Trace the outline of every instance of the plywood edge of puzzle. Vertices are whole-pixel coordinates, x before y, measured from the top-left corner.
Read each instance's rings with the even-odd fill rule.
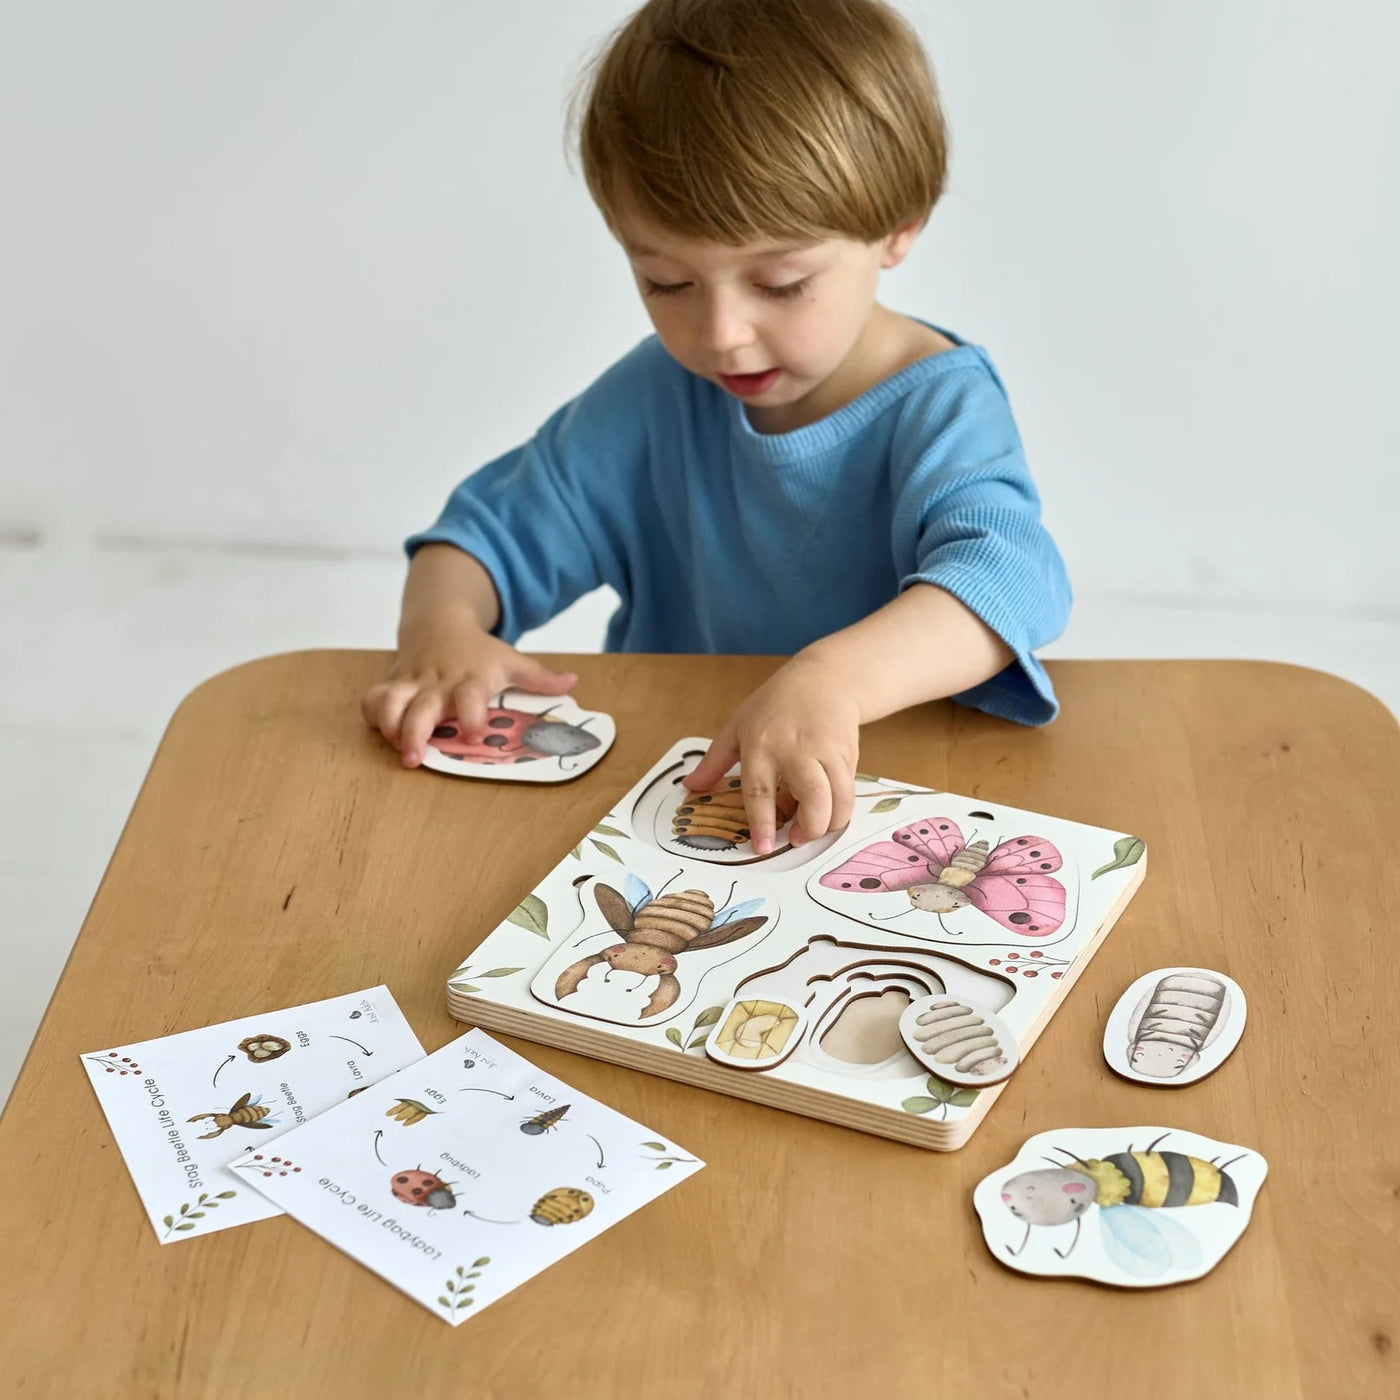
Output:
[[[507,1034],[814,1119],[933,1150],[950,1152],[963,1146],[1005,1086],[1001,1083],[979,1091],[977,1101],[960,1118],[945,1122],[865,1103],[806,1086],[777,1080],[761,1072],[730,1069],[711,1062],[702,1051],[682,1052],[624,1040],[585,1026],[533,1015],[478,997],[449,993],[448,1012],[460,1022]]]

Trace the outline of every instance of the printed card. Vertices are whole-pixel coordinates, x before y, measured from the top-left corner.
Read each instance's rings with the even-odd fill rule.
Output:
[[[700,1169],[701,1160],[535,1067],[477,1029],[292,1133],[271,1153],[260,1144],[232,1165],[293,1217],[455,1326]]]
[[[161,1244],[280,1214],[262,1193],[248,1189],[247,1172],[229,1167],[253,1142],[279,1156],[274,1145],[284,1133],[424,1055],[423,1049],[386,987],[382,987],[130,1045],[84,1054],[81,1058]]]

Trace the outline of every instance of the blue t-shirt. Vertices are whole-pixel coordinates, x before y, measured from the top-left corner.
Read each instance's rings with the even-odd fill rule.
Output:
[[[482,467],[455,490],[435,525],[406,542],[410,554],[423,543],[448,542],[475,556],[491,574],[502,606],[498,634],[510,643],[601,584],[612,585],[622,600],[606,632],[608,651],[789,654],[874,612],[915,582],[931,582],[956,596],[1007,642],[1017,659],[996,677],[954,698],[1024,725],[1046,723],[1058,711],[1051,684],[1032,651],[1059,635],[1067,619],[1071,593],[1060,555],[1040,521],[1039,503],[1003,386],[986,352],[946,333],[956,347],[907,366],[833,413],[796,431],[757,433],[739,400],[675,362],[655,336],[647,338],[547,421],[530,441]]]

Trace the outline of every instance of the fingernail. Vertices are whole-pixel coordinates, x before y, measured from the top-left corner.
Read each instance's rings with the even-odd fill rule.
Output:
[[[758,840],[753,844],[758,855],[763,855],[771,854],[773,849],[773,841],[769,838],[764,837]]]
[[[405,767],[413,767],[417,765],[420,760],[420,755],[414,750],[407,750],[403,756],[403,762]]]

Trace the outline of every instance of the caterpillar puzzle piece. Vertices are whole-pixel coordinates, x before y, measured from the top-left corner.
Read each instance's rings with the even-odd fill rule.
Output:
[[[978,1088],[1006,1080],[1019,1063],[1020,1056],[1014,1036],[994,1011],[966,998],[938,995],[913,1000],[900,1016],[899,1031],[906,1045],[918,1061],[940,1078],[962,1087]]]
[[[1238,984],[1224,974],[1201,968],[1180,967],[1153,970],[1135,980],[1115,1005],[1104,1030],[1104,1056],[1112,1069],[1127,1079],[1158,1086],[1181,1086],[1197,1081],[1217,1069],[1239,1044],[1247,1015],[1244,995]]]
[[[605,756],[615,740],[616,730],[611,715],[584,710],[568,697],[545,697],[508,690],[488,710],[486,733],[479,739],[466,740],[455,718],[445,720],[434,729],[421,766],[440,773],[498,781],[546,783],[566,782],[585,774]]]

